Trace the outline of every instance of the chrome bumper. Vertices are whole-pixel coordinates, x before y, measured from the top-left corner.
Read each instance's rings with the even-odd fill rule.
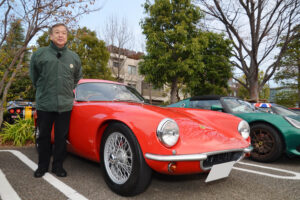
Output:
[[[221,151],[207,152],[208,153],[194,154],[176,155],[162,155],[146,153],[145,156],[147,159],[159,161],[199,161],[206,160],[208,156],[218,154],[230,152],[235,152],[242,151],[245,153],[250,153],[253,149],[252,145],[248,147],[243,149],[234,149]]]

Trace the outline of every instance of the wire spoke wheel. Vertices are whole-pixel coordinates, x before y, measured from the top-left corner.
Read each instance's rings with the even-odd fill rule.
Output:
[[[122,134],[118,132],[113,132],[107,139],[104,149],[104,163],[106,167],[109,176],[114,182],[118,184],[122,184],[126,182],[130,176],[132,172],[132,159],[133,159],[132,155],[132,151],[129,144],[127,139]]]
[[[144,158],[141,150],[140,145],[136,137],[130,128],[124,124],[119,122],[113,122],[108,125],[104,132],[101,140],[100,153],[100,158],[101,166],[105,181],[111,190],[122,196],[133,196],[138,194],[146,190],[151,181],[152,171],[150,167],[147,164]]]

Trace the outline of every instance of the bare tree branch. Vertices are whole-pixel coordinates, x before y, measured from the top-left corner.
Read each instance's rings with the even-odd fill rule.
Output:
[[[121,72],[124,67],[124,66],[126,59],[126,53],[130,47],[128,47],[128,45],[132,40],[133,42],[133,33],[131,32],[126,19],[124,17],[121,22],[120,24],[119,20],[114,16],[110,16],[107,21],[105,25],[104,34],[103,32],[104,38],[104,40],[108,46],[109,51],[111,52],[114,58],[113,59],[116,65],[111,67],[113,75],[114,75],[119,82],[122,82],[125,78],[126,77],[122,77],[122,73]]]
[[[4,19],[2,24],[3,28],[4,29],[2,39],[1,37],[0,47],[2,47],[2,45],[5,40],[7,36],[8,19],[8,17],[12,7],[9,4],[9,2],[7,2],[8,6],[4,16]],[[0,8],[3,5],[4,1],[2,2],[1,3]]]
[[[246,84],[252,99],[257,99],[259,91],[270,78],[272,77],[279,65],[279,61],[286,50],[286,46],[293,36],[292,30],[295,25],[299,24],[300,20],[300,8],[299,4],[300,0],[255,0],[235,0],[229,1],[207,0],[197,0],[201,9],[209,16],[218,21],[224,26],[223,30],[233,42],[234,56],[236,61],[234,65],[244,73],[246,77]],[[265,72],[262,83],[258,84],[258,72],[263,69]],[[284,38],[283,44],[279,47],[278,45],[280,41],[281,43]]]
[[[70,26],[74,24],[81,15],[100,10],[102,8],[93,8],[96,0],[35,0],[28,1],[24,0],[16,0],[12,1],[6,0],[2,0],[0,3],[0,8],[6,11],[4,15],[1,11],[0,18],[1,22],[0,27],[3,32],[0,39],[0,48],[5,52],[2,48],[2,44],[6,42],[7,31],[11,23],[16,19],[22,19],[22,26],[25,31],[23,44],[19,47],[14,54],[11,62],[7,66],[0,82],[0,97],[3,99],[0,103],[0,125],[2,124],[3,118],[3,106],[6,100],[7,93],[19,69],[20,69],[24,54],[27,49],[28,45],[34,36],[40,31],[56,23],[64,23]],[[3,63],[2,59],[1,63]]]

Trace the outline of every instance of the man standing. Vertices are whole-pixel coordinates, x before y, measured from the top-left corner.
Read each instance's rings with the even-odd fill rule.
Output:
[[[67,48],[66,44],[67,42],[68,28],[63,24],[56,24],[49,29],[51,43],[49,46],[40,48],[32,54],[30,65],[30,77],[36,89],[37,126],[39,131],[39,135],[37,139],[38,153],[38,167],[34,174],[36,178],[41,177],[48,171],[51,155],[51,131],[54,124],[54,146],[52,168],[52,172],[61,177],[67,176],[67,172],[63,169],[63,162],[66,155],[66,141],[68,134],[70,118],[74,97],[73,91],[77,83],[82,76],[82,72],[80,59],[78,55]]]

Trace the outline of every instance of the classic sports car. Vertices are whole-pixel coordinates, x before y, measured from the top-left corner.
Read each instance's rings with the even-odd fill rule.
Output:
[[[8,114],[8,118],[5,120],[11,123],[19,116],[21,117],[19,118],[24,118],[28,116],[28,118],[31,118],[33,113],[32,111],[35,109],[35,104],[32,102],[25,101],[21,100],[18,100],[14,101],[9,101],[7,104],[7,109],[6,107]]]
[[[257,111],[250,103],[234,97],[227,97],[212,95],[205,96],[197,96],[180,101],[174,104],[169,105],[169,107],[199,108],[202,109],[217,110],[234,115],[243,119],[249,123],[251,131],[250,134],[253,150],[250,156],[253,160],[265,162],[269,162],[277,160],[284,152],[290,156],[300,156],[300,123],[299,121],[288,116],[284,116]]]
[[[75,90],[75,100],[71,116],[68,143],[68,150],[73,153],[96,162],[100,162],[106,183],[116,193],[123,196],[132,196],[144,192],[151,180],[152,170],[162,173],[174,175],[209,172],[207,181],[227,177],[233,164],[241,159],[252,150],[249,135],[250,129],[248,123],[241,119],[230,115],[218,112],[192,109],[174,108],[163,108],[145,104],[142,96],[134,89],[123,84],[109,81],[88,79],[81,79]]]

